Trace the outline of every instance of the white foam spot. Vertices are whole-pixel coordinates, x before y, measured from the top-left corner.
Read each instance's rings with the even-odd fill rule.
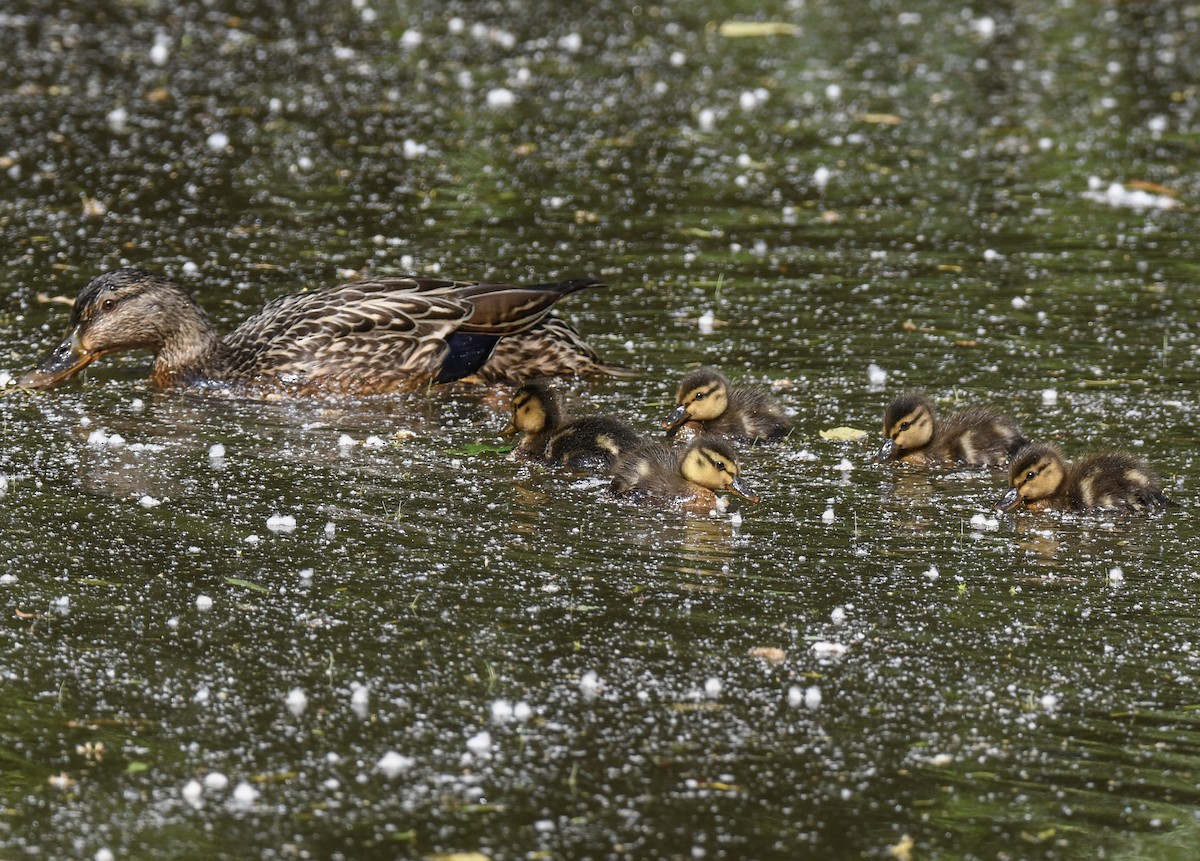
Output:
[[[822,695],[819,687],[814,685],[805,689],[803,697],[803,705],[810,710],[818,708],[821,704],[822,700]]]
[[[217,771],[212,771],[204,775],[203,784],[206,789],[214,791],[223,791],[227,789],[229,784],[229,779],[224,773]]]
[[[832,176],[832,171],[823,166],[819,166],[812,174],[813,181],[820,193],[824,192]]]
[[[931,565],[924,573],[925,577],[932,582],[937,580],[940,575],[939,571],[936,565]]]
[[[306,694],[301,688],[297,687],[290,690],[285,699],[286,706],[293,716],[298,717],[302,715],[306,709],[308,704],[308,699]]]
[[[259,791],[246,781],[241,781],[235,788],[232,794],[232,799],[235,806],[239,808],[246,809],[253,805],[260,795]]]
[[[704,687],[705,695],[710,698],[715,698],[719,696],[723,688],[723,683],[719,678],[711,677],[706,680]]]
[[[830,615],[832,623],[836,625],[842,625],[846,622],[847,616],[845,608],[840,606],[834,608]]]
[[[351,687],[350,705],[356,716],[362,719],[366,718],[369,713],[369,708],[370,690],[368,686],[352,682]]]
[[[139,504],[144,508],[149,509],[162,505],[160,500],[148,495],[143,495],[139,500]]]
[[[267,518],[266,525],[269,531],[279,533],[287,533],[294,532],[297,527],[296,518],[291,515],[282,515],[276,514]]]
[[[579,682],[579,687],[582,694],[586,699],[592,699],[597,695],[601,682],[597,673],[589,670],[583,674]]]
[[[489,732],[485,730],[478,733],[468,739],[466,745],[469,751],[474,755],[478,757],[485,757],[489,755],[492,749],[492,738]]]
[[[697,123],[700,131],[706,133],[710,133],[715,130],[716,118],[716,114],[714,110],[710,108],[704,108],[699,111],[697,115]]]
[[[844,644],[830,641],[816,641],[811,645],[811,650],[817,657],[839,657],[845,655],[849,648]]]
[[[1058,394],[1057,389],[1051,388],[1041,390],[1041,399],[1044,405],[1055,405],[1058,401]]]
[[[499,110],[511,108],[516,103],[516,96],[512,91],[506,88],[500,87],[489,91],[486,96],[486,103],[489,108]]]
[[[868,384],[873,387],[880,387],[886,384],[888,377],[888,372],[876,363],[869,363],[867,370],[867,374]]]
[[[706,310],[697,320],[698,329],[701,334],[710,334],[714,331],[715,317],[711,310]]]
[[[210,150],[217,152],[222,152],[229,146],[230,140],[228,134],[218,131],[210,134],[206,140],[206,144]]]
[[[1114,583],[1124,581],[1124,574],[1122,568],[1118,566],[1115,566],[1108,571],[1108,581]]]
[[[195,605],[198,610],[203,611],[208,611],[212,609],[213,605],[213,600],[211,597],[204,595],[199,595],[195,600]]]
[[[181,790],[181,794],[185,802],[197,809],[201,807],[203,803],[202,797],[203,793],[203,786],[198,780],[192,779],[185,784]]]

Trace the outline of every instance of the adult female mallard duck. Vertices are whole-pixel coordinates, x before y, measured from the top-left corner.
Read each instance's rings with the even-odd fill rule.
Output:
[[[682,451],[653,441],[631,451],[620,459],[615,467],[611,490],[616,496],[626,496],[645,501],[670,504],[679,502],[690,506],[712,506],[716,500],[715,492],[729,492],[750,502],[757,502],[759,498],[742,479],[734,451],[725,439],[714,434],[700,434]]]
[[[604,363],[598,354],[569,322],[551,314],[526,331],[500,339],[484,366],[463,381],[487,384],[500,382],[521,383],[543,377],[601,375],[630,379],[639,376],[636,371],[626,367]]]
[[[583,280],[525,286],[418,278],[380,277],[276,298],[221,340],[206,313],[178,285],[158,273],[124,267],[95,277],[83,287],[74,303],[68,335],[38,367],[22,376],[17,384],[34,388],[54,387],[105,354],[144,348],[156,353],[150,382],[161,387],[213,384],[254,388],[285,388],[303,393],[368,394],[415,389],[468,376],[485,364],[498,342],[536,326],[560,298],[600,282]]]
[[[502,433],[507,436],[519,431],[525,434],[513,452],[515,458],[560,464],[575,468],[598,469],[609,472],[621,455],[642,443],[641,437],[630,425],[616,418],[605,416],[567,418],[559,393],[544,381],[535,381],[524,385],[513,394],[513,417],[511,423]]]
[[[931,400],[917,392],[904,392],[886,408],[883,421],[883,435],[887,438],[874,461],[882,463],[898,460],[911,463],[954,463],[995,466],[1003,464],[1025,441],[1017,424],[1010,418],[976,407],[970,407],[939,422]]]
[[[700,368],[684,376],[678,387],[676,397],[677,407],[661,422],[668,436],[674,436],[685,423],[693,422],[703,433],[714,433],[737,440],[751,443],[785,437],[791,430],[791,425],[778,401],[767,392],[757,388],[733,387],[723,374],[712,368]]]
[[[1120,509],[1138,511],[1170,505],[1157,479],[1144,460],[1123,452],[1104,452],[1089,455],[1069,463],[1057,447],[1042,443],[1030,443],[1019,449],[1013,457],[1010,469],[1010,488],[995,505],[998,511],[1011,511],[1022,505],[1035,510],[1054,508],[1078,512],[1094,509]]]

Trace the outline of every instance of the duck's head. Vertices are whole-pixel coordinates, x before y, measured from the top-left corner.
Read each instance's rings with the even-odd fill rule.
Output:
[[[880,463],[886,463],[902,457],[907,453],[921,449],[931,442],[935,429],[935,418],[933,405],[926,397],[918,393],[906,392],[894,400],[885,411],[883,425],[884,443],[874,461]]]
[[[663,428],[672,432],[687,421],[711,421],[722,415],[729,406],[729,382],[724,375],[712,368],[701,368],[686,375],[680,382],[676,396],[677,407],[662,421]]]
[[[994,504],[998,511],[1011,511],[1024,504],[1035,503],[1054,495],[1061,487],[1066,477],[1066,465],[1062,454],[1055,446],[1039,443],[1031,443],[1022,447],[1013,455],[1010,467],[1010,489]]]
[[[501,434],[507,437],[519,431],[530,435],[540,433],[547,428],[552,428],[561,423],[561,407],[558,393],[545,381],[534,381],[521,386],[514,394],[512,400],[513,417],[510,423]]]
[[[714,491],[729,492],[750,502],[758,502],[759,496],[740,478],[740,471],[733,448],[722,437],[709,434],[699,436],[689,444],[680,463],[680,472],[688,481]]]
[[[164,276],[136,268],[121,268],[93,278],[81,289],[74,302],[68,334],[40,365],[19,378],[18,385],[33,388],[49,388],[67,380],[88,365],[107,354],[142,348],[160,350],[169,336],[179,330],[178,321],[185,306],[189,306],[193,314],[199,310],[185,292]]]

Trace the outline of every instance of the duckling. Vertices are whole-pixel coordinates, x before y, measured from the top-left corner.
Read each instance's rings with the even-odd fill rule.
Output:
[[[637,370],[603,362],[599,355],[568,321],[551,314],[529,330],[500,339],[488,360],[477,372],[462,381],[485,384],[508,382],[518,384],[541,377],[601,375],[624,379],[637,378]]]
[[[600,282],[583,280],[525,286],[418,278],[381,277],[276,298],[222,340],[205,312],[183,289],[159,273],[125,267],[95,277],[81,289],[74,304],[67,336],[38,367],[20,377],[18,385],[43,389],[60,384],[103,355],[143,348],[156,353],[150,382],[160,387],[220,384],[229,386],[286,388],[297,393],[369,394],[416,389],[469,376],[486,363],[498,341],[521,334],[541,322],[560,298]]]
[[[673,437],[685,423],[694,422],[704,433],[714,433],[734,439],[752,443],[784,437],[791,432],[792,427],[778,401],[762,389],[743,387],[732,387],[725,376],[714,368],[700,368],[684,376],[679,385],[676,396],[677,407],[661,422],[669,437]]]
[[[681,452],[661,443],[650,442],[628,453],[617,463],[610,489],[615,495],[665,503],[679,502],[699,506],[710,506],[716,502],[715,492],[729,492],[750,502],[757,502],[759,498],[742,479],[734,451],[726,440],[714,434],[700,434]]]
[[[887,438],[874,460],[880,464],[896,460],[912,463],[956,462],[961,464],[997,466],[1005,462],[1025,441],[1017,424],[1010,418],[976,407],[970,407],[939,422],[931,400],[917,392],[904,392],[886,408],[883,421],[883,435]]]
[[[545,380],[527,383],[515,392],[512,400],[513,416],[511,423],[502,433],[507,436],[520,431],[525,434],[513,452],[513,458],[560,464],[577,469],[596,469],[606,472],[610,471],[621,455],[642,443],[640,436],[630,425],[614,417],[600,416],[570,419],[566,415],[559,395]]]
[[[1023,505],[1033,510],[1060,509],[1079,512],[1095,509],[1120,509],[1138,511],[1171,505],[1157,479],[1144,460],[1124,452],[1104,452],[1089,455],[1069,463],[1057,447],[1042,443],[1028,443],[1013,455],[1010,471],[1011,488],[996,502],[995,509],[1009,512]]]

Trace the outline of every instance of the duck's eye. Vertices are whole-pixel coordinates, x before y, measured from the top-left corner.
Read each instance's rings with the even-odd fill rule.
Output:
[[[701,392],[697,392],[694,396],[693,400],[697,401],[705,399],[707,393]]]
[[[108,311],[115,307],[116,300],[112,298],[105,298],[101,304],[102,311]]]
[[[911,425],[909,421],[904,421],[900,423],[899,427],[902,432],[909,429]]]
[[[1026,476],[1026,481],[1030,481],[1034,479],[1037,475],[1036,471],[1030,470]]]

